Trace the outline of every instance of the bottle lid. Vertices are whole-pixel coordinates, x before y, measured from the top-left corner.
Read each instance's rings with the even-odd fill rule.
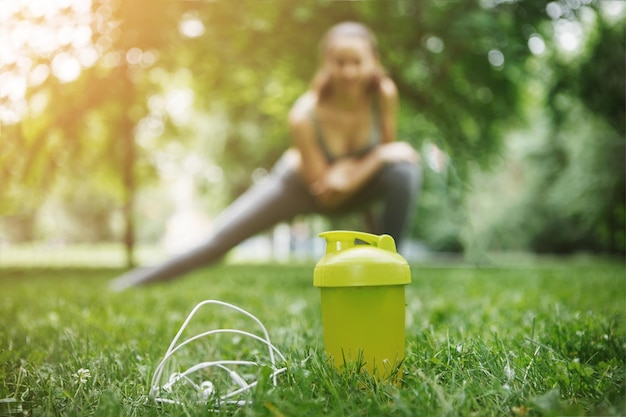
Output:
[[[388,235],[377,235],[361,232],[339,230],[335,231],[322,232],[319,236],[326,239],[326,254],[317,264],[314,271],[314,286],[319,287],[385,286],[383,285],[404,285],[411,282],[411,275],[408,263],[402,256],[397,253],[394,239]]]

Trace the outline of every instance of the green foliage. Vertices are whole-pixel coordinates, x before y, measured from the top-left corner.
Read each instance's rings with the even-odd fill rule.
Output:
[[[412,234],[427,243],[429,248],[436,252],[462,252],[464,243],[461,233],[467,221],[467,213],[464,209],[463,198],[464,186],[453,166],[444,171],[439,173],[427,167],[423,170],[424,180],[423,190],[420,196]]]
[[[623,24],[623,19],[611,25],[598,14],[597,34],[591,45],[588,59],[578,64],[560,68],[563,75],[555,83],[548,97],[553,112],[555,145],[546,149],[543,155],[552,158],[561,154],[564,158],[560,166],[564,172],[560,176],[545,175],[537,186],[549,190],[553,201],[546,201],[547,210],[542,210],[548,217],[545,229],[534,238],[533,249],[555,251],[571,251],[577,249],[587,249],[624,255],[626,250],[626,238],[624,234],[626,198],[624,191],[626,184],[626,164],[624,157],[626,150],[626,67],[624,56],[626,49]],[[578,108],[579,103],[592,114],[587,115]],[[588,119],[586,126],[579,126],[579,120]],[[539,160],[535,169],[540,172],[543,165]],[[574,236],[568,236],[564,230],[573,231]],[[580,100],[572,103],[571,97]],[[552,165],[553,169],[560,165]]]
[[[397,80],[406,110],[400,124],[400,135],[418,144],[425,140],[435,142],[451,155],[458,170],[464,175],[468,161],[476,160],[486,165],[498,151],[501,144],[501,124],[510,122],[518,109],[518,81],[514,71],[528,53],[516,29],[523,24],[523,20],[515,21],[516,7],[509,11],[506,5],[491,10],[472,2],[454,3],[444,2],[407,4],[399,2],[394,6],[409,8],[403,13],[393,12],[393,6],[389,6],[390,19],[373,23],[383,25],[379,30],[383,51],[393,76]],[[506,64],[500,68],[490,65],[487,54],[493,50],[500,50],[506,57]]]
[[[511,141],[512,145],[499,169],[502,173],[496,178],[488,179],[483,175],[477,175],[474,181],[476,189],[483,190],[474,197],[475,205],[482,199],[481,210],[471,214],[478,226],[471,234],[487,249],[504,250],[531,250],[535,252],[570,253],[581,251],[595,252],[623,256],[625,250],[624,223],[624,163],[625,141],[603,122],[589,116],[582,105],[570,102],[567,118],[559,131],[523,131]],[[585,127],[578,126],[575,121],[584,118],[588,121]],[[495,194],[497,198],[486,196]]]
[[[158,406],[148,399],[149,378],[190,308],[203,299],[216,299],[234,303],[256,314],[268,328],[273,341],[287,355],[289,370],[275,389],[265,378],[251,394],[253,405],[239,409],[222,409],[219,415],[277,416],[282,415],[503,416],[624,415],[626,332],[624,324],[624,265],[592,261],[553,262],[545,260],[484,269],[422,264],[412,266],[413,283],[407,287],[407,350],[402,383],[398,386],[374,381],[366,375],[349,372],[341,373],[327,364],[323,351],[319,293],[312,285],[312,265],[292,266],[260,265],[227,265],[198,271],[183,280],[117,294],[105,292],[105,284],[118,270],[78,269],[5,269],[0,280],[4,296],[0,311],[0,398],[13,398],[33,415],[119,416],[212,415],[205,408],[191,402],[178,406]],[[236,346],[228,343],[203,346],[186,354],[191,362],[221,357],[246,356]],[[199,316],[189,335],[227,321],[229,317],[218,310]]]
[[[555,120],[558,126],[560,122],[566,122],[567,106],[560,105],[558,101],[562,94],[571,95],[580,99],[583,104],[594,114],[605,120],[620,137],[625,137],[626,130],[626,64],[623,58],[626,51],[626,42],[624,35],[623,18],[611,24],[598,13],[596,31],[590,45],[588,54],[582,62],[578,62],[574,65],[557,62],[555,68],[561,76],[556,81],[550,93],[551,108],[556,112]]]
[[[583,251],[606,253],[623,257],[626,249],[624,230],[626,164],[623,157],[626,150],[626,140],[624,136],[625,86],[623,14],[610,24],[599,8],[592,8],[586,20],[589,30],[587,36],[588,48],[573,56],[556,53],[530,60],[529,65],[537,80],[530,83],[525,97],[529,127],[511,134],[501,162],[491,176],[480,174],[474,176],[473,188],[479,195],[470,198],[470,216],[477,227],[466,232],[466,247],[472,246],[470,240],[475,238],[486,249],[509,250],[529,250],[537,252],[568,253]],[[579,9],[567,12],[569,6],[559,2],[565,14],[577,15]],[[594,19],[591,26],[589,15]]]

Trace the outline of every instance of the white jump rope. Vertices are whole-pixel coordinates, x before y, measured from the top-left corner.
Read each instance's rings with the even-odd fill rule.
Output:
[[[206,300],[196,305],[187,317],[176,335],[172,341],[163,358],[156,368],[151,381],[150,397],[159,403],[176,404],[183,404],[178,400],[167,398],[175,385],[185,384],[197,392],[197,401],[206,404],[212,403],[214,409],[227,404],[242,406],[250,404],[250,400],[241,397],[259,383],[254,377],[247,374],[243,376],[235,371],[234,367],[269,367],[272,371],[270,375],[273,385],[277,386],[277,376],[286,371],[286,367],[278,368],[276,364],[276,355],[281,362],[286,362],[284,355],[271,343],[268,331],[258,318],[246,311],[236,306],[221,301],[211,300]],[[173,372],[166,378],[166,382],[161,385],[164,369],[171,357],[185,346],[206,337],[220,334],[232,334],[250,338],[264,345],[267,349],[268,363],[243,360],[221,360],[201,362],[196,364],[181,372]],[[263,335],[260,335],[237,329],[217,329],[204,332],[189,338],[177,344],[183,332],[199,309],[206,305],[216,305],[229,308],[248,317],[259,326]],[[214,382],[209,380],[199,381],[199,377],[192,375],[197,372],[209,368],[213,368],[226,372],[235,388],[226,393],[218,395],[218,388]]]

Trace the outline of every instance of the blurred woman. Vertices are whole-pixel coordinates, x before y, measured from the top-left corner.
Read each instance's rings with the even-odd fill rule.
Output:
[[[380,62],[375,36],[365,25],[353,22],[345,22],[332,27],[323,38],[320,47],[320,66],[309,88],[295,103],[288,116],[293,146],[285,152],[267,177],[244,193],[217,218],[215,229],[201,245],[156,267],[135,269],[115,279],[110,285],[116,290],[152,282],[174,279],[196,268],[209,265],[219,260],[231,249],[244,240],[281,222],[288,221],[297,215],[309,214],[340,215],[356,211],[366,211],[370,205],[378,201],[382,202],[382,211],[373,232],[390,234],[399,244],[409,227],[421,183],[418,153],[406,142],[396,141],[396,124],[398,97],[396,86],[386,73]]]

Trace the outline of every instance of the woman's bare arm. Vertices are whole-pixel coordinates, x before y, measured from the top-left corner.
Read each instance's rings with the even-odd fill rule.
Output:
[[[398,97],[398,93],[395,84],[391,79],[388,78],[381,81],[380,87],[379,103],[381,114],[382,143],[389,143],[396,140],[397,130]]]

